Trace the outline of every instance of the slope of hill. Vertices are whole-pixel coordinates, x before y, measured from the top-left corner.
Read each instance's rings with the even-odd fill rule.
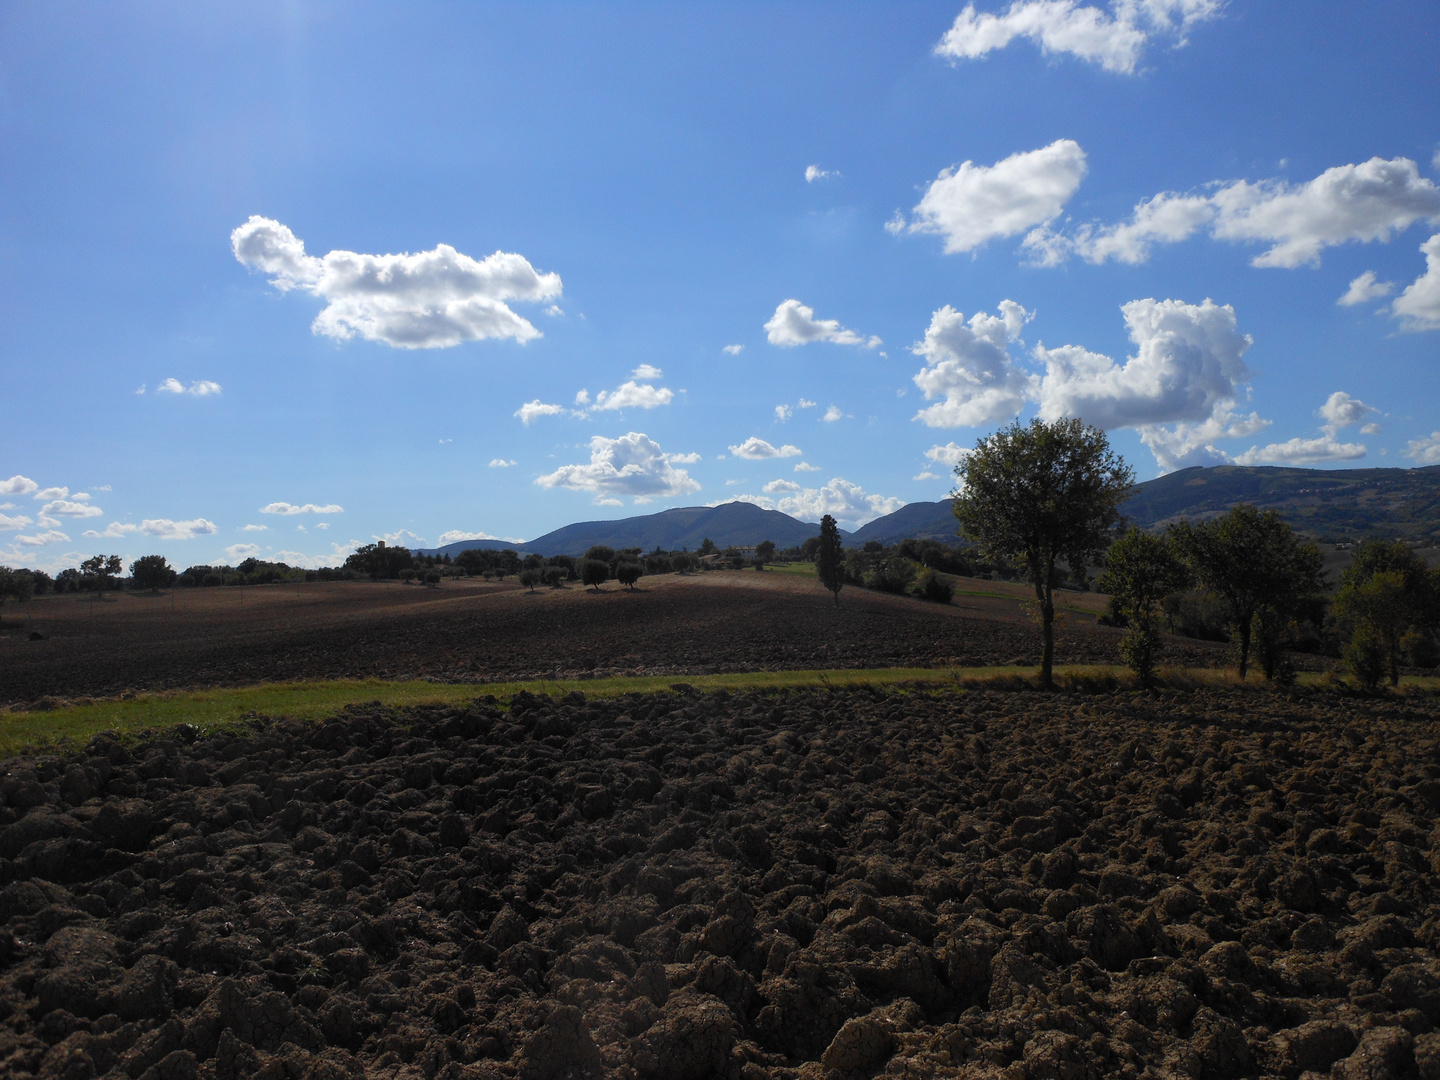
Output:
[[[1273,509],[1296,530],[1315,539],[1349,540],[1379,537],[1411,538],[1440,537],[1440,465],[1413,469],[1391,468],[1332,470],[1269,467],[1216,466],[1181,470],[1141,484],[1121,510],[1144,527],[1158,527],[1183,518],[1201,521],[1222,513],[1239,502],[1249,502],[1263,510]]]
[[[906,538],[920,539],[932,539],[949,545],[957,541],[957,523],[951,509],[951,499],[935,502],[922,502],[910,503],[893,513],[870,522],[855,531],[851,543],[858,545],[874,540],[890,546]]]

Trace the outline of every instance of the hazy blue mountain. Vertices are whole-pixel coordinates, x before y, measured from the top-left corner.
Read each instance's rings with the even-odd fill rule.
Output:
[[[868,523],[854,532],[852,543],[858,545],[873,540],[890,546],[906,538],[937,540],[948,545],[957,542],[957,523],[951,508],[951,499],[934,502],[917,502],[908,504],[895,512]]]

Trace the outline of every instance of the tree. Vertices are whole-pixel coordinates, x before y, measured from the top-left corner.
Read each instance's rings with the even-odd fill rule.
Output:
[[[344,567],[367,575],[373,580],[398,578],[402,572],[413,567],[414,559],[409,549],[403,546],[387,546],[383,540],[373,544],[362,546],[345,559]]]
[[[643,573],[643,569],[639,562],[623,558],[616,566],[615,578],[622,585],[634,589],[635,584]]]
[[[799,551],[801,559],[808,562],[815,561],[820,542],[818,537],[808,537],[800,546]]]
[[[80,568],[83,585],[88,588],[95,588],[98,599],[109,586],[110,581],[121,573],[123,565],[119,555],[97,555],[82,562]]]
[[[962,532],[994,560],[1020,560],[1035,591],[1042,622],[1041,686],[1048,689],[1053,685],[1054,623],[1053,589],[1061,579],[1060,563],[1072,569],[1095,561],[1103,551],[1119,515],[1118,507],[1133,486],[1134,472],[1110,448],[1104,432],[1072,418],[1048,422],[1036,418],[1027,428],[1017,423],[983,440],[954,470],[959,483],[951,505]]]
[[[617,555],[613,548],[603,545],[593,545],[586,552],[583,558],[602,561],[609,567],[614,564]]]
[[[519,576],[519,582],[522,586],[527,587],[531,592],[535,592],[535,585],[540,582],[541,578],[540,571],[534,568],[528,568],[520,571]]]
[[[580,573],[583,586],[593,586],[598,593],[599,587],[609,578],[609,567],[605,562],[598,559],[586,558],[581,561]]]
[[[1408,629],[1429,627],[1437,622],[1435,579],[1424,560],[1402,541],[1389,542],[1373,540],[1357,546],[1351,565],[1343,572],[1335,599],[1335,613],[1342,622],[1351,625],[1353,634],[1365,637],[1363,649],[1367,654],[1377,649],[1392,686],[1398,684],[1401,643]]]
[[[16,603],[24,603],[31,599],[34,588],[34,577],[31,572],[23,569],[18,570],[0,566],[0,608],[7,599],[13,599]]]
[[[756,546],[755,553],[758,568],[774,560],[776,547],[774,542],[770,540],[764,540]]]
[[[1144,686],[1149,686],[1153,678],[1154,660],[1159,650],[1160,638],[1157,627],[1161,602],[1169,595],[1190,585],[1190,573],[1168,537],[1150,533],[1132,526],[1110,548],[1106,557],[1106,572],[1098,587],[1111,595],[1113,608],[1125,618],[1127,629],[1121,644],[1121,654]]]
[[[816,556],[817,575],[822,584],[833,594],[835,603],[838,607],[838,595],[844,583],[843,550],[837,523],[833,517],[827,514],[822,518]]]
[[[711,555],[717,553],[718,549],[714,543],[709,537],[705,537],[699,552],[701,556]]]
[[[1171,529],[1173,539],[1201,586],[1223,600],[1239,642],[1239,676],[1247,678],[1253,632],[1260,630],[1262,659],[1271,676],[1281,641],[1297,615],[1320,595],[1323,558],[1316,545],[1302,541],[1275,511],[1260,512],[1253,505],[1241,503],[1222,516],[1198,525],[1183,520]]]
[[[131,577],[138,586],[153,592],[173,584],[177,576],[164,557],[159,555],[147,555],[136,560],[131,564],[130,571]]]

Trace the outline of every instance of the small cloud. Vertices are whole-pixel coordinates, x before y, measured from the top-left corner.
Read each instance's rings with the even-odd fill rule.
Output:
[[[528,426],[532,421],[539,417],[561,414],[567,411],[564,407],[557,404],[542,403],[538,398],[521,406],[513,415],[520,419],[524,425]]]
[[[269,526],[262,524],[247,524],[240,530],[246,532],[254,532],[267,531]]]
[[[62,499],[68,497],[70,493],[68,487],[49,487],[36,491],[33,485],[28,490],[34,493],[32,496],[36,501],[47,500]]]
[[[814,309],[795,299],[787,299],[779,304],[771,318],[764,325],[769,343],[784,347],[795,347],[814,342],[828,342],[836,344],[875,347],[882,343],[878,337],[866,338],[852,330],[843,327],[835,319],[816,319]]]
[[[261,547],[252,543],[244,543],[227,546],[223,551],[228,561],[233,564],[241,562],[249,558],[259,558],[262,553]]]
[[[662,377],[663,373],[661,369],[647,363],[643,363],[632,371],[632,377],[636,379],[657,379]]]
[[[307,531],[306,527],[302,524],[297,524],[296,531],[302,532],[302,533]]]
[[[328,530],[330,527],[330,523],[326,522],[319,522],[314,524],[314,528],[318,530]]]
[[[188,387],[175,378],[166,378],[156,388],[156,393],[181,394],[187,394],[193,396],[210,396],[220,394],[222,388],[218,383],[208,380],[192,381]]]
[[[884,225],[885,230],[893,236],[897,236],[904,232],[907,226],[907,221],[902,211],[897,208],[891,218],[886,221]]]
[[[1368,270],[1351,281],[1347,290],[1336,302],[1339,306],[1353,306],[1390,295],[1395,287],[1395,283],[1377,281],[1375,272]]]
[[[956,466],[972,452],[970,448],[963,447],[952,441],[946,444],[933,446],[924,452],[924,456],[934,462],[952,467]]]
[[[342,507],[336,504],[325,504],[321,505],[310,503],[299,505],[283,502],[273,502],[260,509],[260,513],[288,516],[310,513],[319,514],[336,514],[344,512]]]
[[[497,540],[502,539],[482,531],[474,531],[450,530],[441,534],[436,542],[440,547],[456,542],[474,540]]]
[[[915,475],[912,479],[916,481],[922,481],[940,479],[938,475],[931,472],[927,469]]]
[[[665,455],[666,460],[672,464],[693,464],[701,461],[701,454],[697,452],[691,452],[689,453],[678,453]]]
[[[813,183],[817,180],[839,177],[840,173],[837,171],[823,169],[817,165],[812,164],[807,166],[804,174],[807,183]]]
[[[489,468],[506,468],[515,466],[518,462],[512,459],[508,460],[501,457],[497,457],[490,460],[488,464]]]
[[[631,380],[624,383],[614,391],[600,391],[595,400],[595,410],[618,410],[631,407],[645,409],[649,409],[669,404],[673,400],[674,392],[668,388],[657,388],[650,384],[641,384]]]
[[[18,495],[29,494],[36,491],[38,486],[33,480],[18,474],[0,482],[0,495]]]
[[[424,538],[407,529],[401,529],[392,533],[374,536],[375,541],[382,540],[391,545],[409,547],[423,546],[425,542]]]
[[[591,400],[588,389],[583,388],[575,394],[574,403],[577,406],[585,406],[589,404]]]
[[[763,491],[770,494],[781,493],[792,493],[802,490],[801,485],[793,481],[781,479],[777,479],[766,483],[763,487]]]
[[[1379,434],[1383,427],[1378,423],[1371,422],[1362,426],[1360,430],[1362,434],[1371,436]]]
[[[443,445],[453,443],[453,438],[440,438],[438,441],[440,445]]]
[[[802,409],[814,408],[819,404],[815,401],[809,400],[801,397],[798,402],[798,407]]]
[[[1333,435],[1343,428],[1361,423],[1368,415],[1380,411],[1342,391],[1333,392],[1318,411],[1324,422],[1324,430]]]
[[[544,314],[551,317],[562,317],[565,313],[557,304],[552,304],[544,309]]]
[[[787,404],[776,405],[774,410],[777,421],[784,422],[789,419],[793,412],[792,407]]]
[[[612,506],[616,507],[623,506],[623,502],[619,499],[607,497],[605,498],[597,498],[594,502],[595,505],[604,506]]]
[[[736,457],[751,460],[761,460],[782,457],[799,457],[802,452],[798,447],[788,444],[777,447],[756,436],[752,436],[741,444],[728,446],[730,453]]]
[[[793,472],[812,472],[819,471],[819,467],[804,461],[795,464]]]
[[[146,384],[142,383],[133,393],[136,395],[144,395],[147,389]]]
[[[843,418],[843,414],[837,406],[831,405],[821,417],[822,422],[835,422]]]
[[[742,344],[731,344],[723,347],[722,351],[730,355],[734,356],[739,354],[743,351],[745,346]]]
[[[139,532],[151,537],[164,540],[187,540],[206,535],[214,535],[217,531],[217,527],[214,523],[203,518],[178,521],[168,519],[147,519],[142,521],[139,527]]]
[[[94,490],[105,492],[110,492],[112,489],[112,485],[106,484],[102,485],[95,486]]]
[[[27,547],[42,547],[53,543],[68,542],[70,539],[68,535],[58,530],[52,529],[43,532],[30,535],[16,535],[15,540],[19,545]]]

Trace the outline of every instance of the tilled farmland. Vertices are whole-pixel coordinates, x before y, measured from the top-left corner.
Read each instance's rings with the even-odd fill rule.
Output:
[[[605,700],[522,695],[506,709],[484,698],[463,709],[353,709],[319,726],[256,720],[252,736],[196,738],[185,729],[125,747],[102,735],[74,756],[9,761],[0,788],[0,1074],[72,1078],[411,1077],[821,1078],[961,1076],[1077,1080],[1088,1077],[1440,1077],[1440,919],[1433,913],[1440,856],[1440,709],[1433,700],[1383,701],[1214,690],[1185,695],[829,692],[705,696],[676,692]]]

